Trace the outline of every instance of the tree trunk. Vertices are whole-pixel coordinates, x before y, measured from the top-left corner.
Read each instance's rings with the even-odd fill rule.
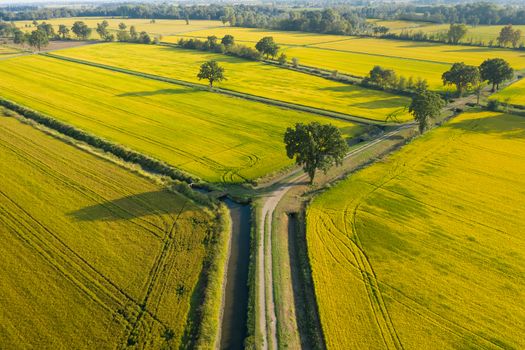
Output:
[[[491,92],[494,93],[495,91],[496,84],[494,83],[492,84],[492,88]]]
[[[315,168],[313,171],[309,171],[308,174],[310,178],[310,185],[313,185],[315,176]]]

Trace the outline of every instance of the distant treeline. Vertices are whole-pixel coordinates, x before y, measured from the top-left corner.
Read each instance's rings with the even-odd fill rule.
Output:
[[[367,18],[413,20],[440,23],[462,23],[474,25],[517,24],[525,24],[525,6],[508,6],[504,7],[494,4],[479,2],[480,3],[463,4],[446,6],[442,5],[437,6],[409,4],[376,4],[365,6],[340,5],[319,9],[299,9],[290,7],[262,5],[231,5],[213,4],[205,6],[201,5],[147,4],[110,4],[81,8],[61,7],[54,8],[30,6],[24,7],[0,8],[0,18],[6,21],[21,20],[43,20],[62,17],[87,17],[100,16],[141,18],[199,20],[219,20],[232,26],[263,28],[337,34],[383,34],[385,29],[365,20]]]

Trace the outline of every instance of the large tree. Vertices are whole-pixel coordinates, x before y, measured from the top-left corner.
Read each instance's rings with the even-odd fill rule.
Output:
[[[255,48],[262,54],[267,58],[270,56],[274,57],[277,55],[279,47],[274,41],[273,37],[268,36],[270,37],[264,37],[256,44]]]
[[[32,32],[28,39],[29,45],[36,48],[40,51],[42,47],[44,47],[48,45],[49,41],[49,39],[46,33],[42,30],[39,29]]]
[[[65,24],[60,24],[59,27],[58,32],[62,39],[65,40],[68,36],[70,31]]]
[[[218,64],[215,60],[211,60],[206,62],[201,65],[199,73],[197,74],[197,78],[200,80],[204,79],[208,80],[210,88],[212,88],[214,82],[219,82],[225,80],[227,80],[224,74],[224,68],[218,65]]]
[[[109,30],[108,31],[109,23],[105,20],[101,23],[97,23],[97,26],[96,31],[99,35],[102,40],[109,41],[110,37],[111,38]]]
[[[287,156],[291,159],[295,158],[297,164],[303,167],[304,171],[310,176],[310,183],[313,183],[316,171],[321,170],[325,172],[334,165],[341,165],[344,158],[348,150],[348,146],[338,129],[334,126],[329,124],[323,125],[317,122],[313,122],[309,124],[297,123],[294,128],[288,128],[285,133],[284,140],[286,148]]]
[[[513,47],[517,47],[520,41],[521,37],[521,30],[517,29],[515,31],[512,25],[507,25],[502,28],[497,39],[499,45],[503,46],[507,46],[511,43]]]
[[[442,75],[443,85],[451,84],[449,85],[455,85],[457,89],[458,95],[461,96],[466,88],[473,85],[478,81],[480,76],[479,69],[474,66],[467,65],[462,62],[460,63],[454,63],[451,69]]]
[[[448,41],[453,44],[458,44],[462,38],[464,38],[468,31],[468,29],[466,25],[462,24],[451,24],[449,28],[449,30],[447,34],[448,38]]]
[[[379,66],[375,66],[369,73],[369,75],[365,81],[370,82],[383,88],[395,87],[397,83],[397,79],[396,75],[394,71],[390,69],[384,69]]]
[[[72,32],[80,39],[85,40],[90,36],[91,32],[91,28],[90,28],[82,21],[75,21],[72,27]]]
[[[224,46],[228,47],[233,45],[235,41],[234,42],[234,37],[231,35],[226,34],[222,39],[221,42]]]
[[[481,64],[479,69],[481,74],[481,78],[485,81],[488,81],[492,86],[492,92],[499,88],[499,85],[503,82],[512,78],[513,76],[513,70],[508,63],[508,62],[503,59],[499,58],[492,59],[487,59]]]
[[[439,94],[429,91],[424,91],[412,97],[412,101],[409,107],[409,111],[414,117],[414,118],[418,124],[420,133],[424,133],[424,131],[428,129],[433,119],[440,115],[441,109],[444,107],[445,103]]]

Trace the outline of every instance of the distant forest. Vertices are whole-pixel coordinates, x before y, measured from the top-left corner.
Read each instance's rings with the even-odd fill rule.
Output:
[[[51,8],[31,6],[0,8],[0,19],[5,21],[22,20],[42,20],[61,17],[78,17],[107,16],[137,18],[174,19],[197,19],[220,20],[233,26],[246,27],[254,27],[336,34],[372,34],[383,33],[374,24],[366,22],[366,18],[373,18],[393,20],[413,20],[440,23],[462,23],[474,25],[515,24],[525,24],[525,6],[503,6],[486,3],[473,3],[469,4],[431,6],[427,5],[393,4],[381,4],[366,6],[337,5],[321,10],[290,7],[254,5],[233,5],[212,4],[207,6],[199,5],[142,4],[114,5],[110,4],[83,8]]]

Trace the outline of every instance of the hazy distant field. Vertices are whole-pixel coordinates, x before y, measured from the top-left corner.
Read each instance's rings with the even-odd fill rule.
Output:
[[[187,320],[192,293],[201,272],[206,250],[204,243],[212,223],[208,214],[182,196],[171,193],[124,169],[81,151],[16,120],[0,113],[0,178],[0,239],[2,246],[0,257],[0,279],[2,283],[0,302],[0,331],[1,347],[7,349],[33,348],[38,349],[104,349],[124,347],[132,341],[142,347],[146,342],[156,349],[165,346],[179,347]],[[173,338],[169,341],[165,332],[171,332]]]
[[[472,112],[463,114],[453,121],[413,142],[387,159],[354,174],[314,200],[307,214],[307,239],[323,328],[329,349],[393,348],[401,346],[406,349],[524,348],[525,310],[525,242],[522,235],[525,212],[525,183],[523,177],[525,170],[525,118],[490,112]]]
[[[377,120],[384,120],[388,114],[398,111],[409,104],[409,98],[390,94],[375,90],[368,90],[355,85],[344,84],[258,62],[250,61],[224,55],[191,50],[176,49],[171,47],[113,43],[87,46],[56,52],[60,55],[119,67],[193,82],[199,82],[196,75],[202,62],[213,59],[219,62],[224,68],[228,80],[217,85],[224,88],[265,97]],[[407,120],[412,117],[405,112],[399,116],[399,120]],[[205,80],[200,82],[206,84]]]
[[[457,46],[420,42],[391,40],[345,36],[312,34],[293,32],[282,32],[248,28],[230,28],[226,27],[189,32],[181,36],[206,38],[209,34],[221,37],[227,34],[233,35],[237,41],[243,41],[252,45],[264,36],[273,36],[277,43],[281,45],[289,60],[293,57],[299,58],[300,64],[348,73],[360,76],[366,76],[375,65],[393,69],[401,76],[427,79],[432,89],[443,89],[441,77],[442,73],[449,69],[452,63],[461,62],[478,66],[484,59],[497,57],[504,58],[517,70],[525,69],[525,55],[519,51],[479,47]],[[180,36],[173,36],[162,39],[169,42],[176,42]]]
[[[341,127],[345,136],[350,137],[362,129],[351,123],[312,115],[181,86],[123,74],[40,56],[28,56],[3,61],[0,67],[0,88],[2,96],[71,124],[85,130],[165,161],[183,170],[209,181],[218,182],[242,182],[248,179],[254,179],[292,164],[285,154],[282,138],[287,127],[299,122],[320,121]]]
[[[216,27],[223,25],[220,21],[213,21],[201,20],[191,21],[188,26],[185,20],[170,20],[156,19],[155,23],[151,23],[151,19],[130,19],[124,18],[98,17],[90,17],[86,18],[77,17],[73,18],[60,18],[36,21],[40,23],[44,22],[53,24],[57,32],[59,24],[63,24],[71,28],[74,22],[79,21],[85,22],[89,27],[93,29],[92,38],[100,38],[95,31],[97,24],[105,20],[108,21],[110,30],[118,30],[119,23],[124,23],[128,26],[128,30],[131,25],[134,25],[139,32],[144,31],[154,35],[170,35]],[[16,21],[15,24],[22,29],[30,31],[35,29],[31,21]]]
[[[476,43],[480,42],[486,45],[488,45],[492,39],[496,45],[497,43],[497,38],[501,30],[505,26],[501,25],[486,25],[472,26],[468,25],[468,31],[466,36],[462,40],[462,42],[472,42]],[[398,21],[384,22],[377,22],[391,28],[390,32],[395,33],[400,33],[402,30],[416,32],[422,31],[426,33],[447,33],[450,26],[449,24],[435,24],[416,22],[420,24],[413,27],[409,27],[407,22],[401,21],[401,23],[397,23]],[[525,32],[525,25],[513,25],[513,29],[519,29],[523,32]]]

